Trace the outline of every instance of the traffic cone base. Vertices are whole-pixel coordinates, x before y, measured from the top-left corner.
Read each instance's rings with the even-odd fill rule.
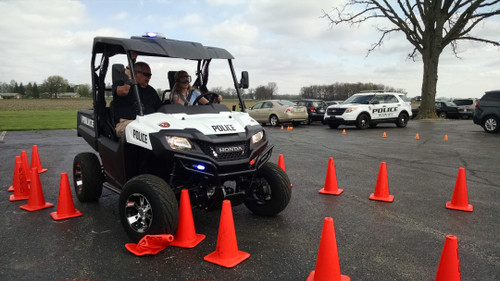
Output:
[[[393,202],[394,198],[394,196],[393,195],[381,196],[375,196],[375,195],[373,192],[369,197],[369,199],[379,201],[389,202]]]
[[[20,206],[20,208],[29,211],[35,211],[47,208],[53,207],[55,205],[45,201],[43,193],[40,182],[38,171],[36,168],[32,168],[31,179],[32,179],[30,188],[29,193],[28,204]]]
[[[62,173],[60,180],[60,187],[58,201],[57,212],[53,212],[49,215],[55,220],[59,220],[77,217],[82,216],[82,213],[76,209],[75,209],[72,197],[68,178],[67,173]]]
[[[179,219],[178,223],[177,232],[173,240],[169,245],[179,247],[186,248],[192,248],[199,244],[204,238],[205,240],[205,235],[196,233],[194,223],[191,204],[189,196],[189,192],[186,188],[181,191],[181,195],[179,209]]]
[[[453,205],[451,201],[446,203],[446,208],[451,209],[465,211],[472,212],[473,210],[473,205],[469,204],[468,204],[465,206],[457,206]]]
[[[315,278],[315,271],[312,271],[306,280],[307,281],[316,281]],[[340,281],[350,281],[351,279],[350,277],[345,275],[341,275],[340,277]],[[336,279],[335,281],[337,281]]]
[[[458,241],[456,236],[451,235],[447,235],[445,241],[436,276],[435,281],[461,281],[458,250]]]
[[[452,197],[451,201],[446,203],[446,208],[450,209],[473,212],[473,206],[468,203],[468,199],[466,181],[465,168],[459,168],[454,191]]]
[[[215,251],[204,257],[204,260],[224,267],[231,268],[235,266],[248,258],[251,254],[238,250],[238,249],[231,206],[231,202],[228,200],[224,200],[222,208],[219,228],[217,242],[216,251]]]
[[[227,268],[231,268],[237,265],[245,260],[250,257],[250,254],[239,250],[237,252],[233,254],[233,257],[229,258],[221,258],[218,252],[217,251],[210,254],[204,257],[204,260]]]
[[[326,178],[324,187],[318,191],[321,194],[340,195],[343,191],[343,189],[339,189],[338,186],[335,169],[334,160],[331,156],[328,162]]]
[[[154,255],[167,248],[174,239],[174,237],[170,234],[162,234],[158,235],[147,235],[142,238],[137,244],[133,243],[127,243],[125,246],[127,250],[134,254],[138,256],[148,255]]]

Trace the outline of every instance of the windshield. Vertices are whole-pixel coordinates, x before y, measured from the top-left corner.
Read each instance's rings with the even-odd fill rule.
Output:
[[[370,100],[375,96],[373,95],[354,95],[350,97],[343,102],[345,104],[368,104]]]

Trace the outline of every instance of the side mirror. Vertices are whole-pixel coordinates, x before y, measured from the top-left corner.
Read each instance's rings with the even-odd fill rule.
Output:
[[[240,88],[247,89],[249,88],[249,76],[247,71],[242,71],[241,76],[240,84]]]
[[[379,104],[379,101],[377,100],[370,102],[372,104]]]

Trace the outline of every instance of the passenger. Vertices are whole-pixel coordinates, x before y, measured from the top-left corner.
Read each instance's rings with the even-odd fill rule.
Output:
[[[191,77],[185,70],[181,70],[176,72],[174,77],[175,81],[170,97],[171,104],[192,105],[197,97],[202,94],[196,89],[191,87],[190,83],[191,81]],[[202,97],[198,102],[202,104],[206,104],[209,102],[206,98]],[[219,94],[217,101],[218,103],[223,99]]]
[[[128,91],[118,90],[119,86],[116,86],[116,91],[113,92],[114,121],[116,125],[116,135],[119,137],[123,136],[126,126],[135,119],[138,112],[134,95],[134,88],[127,84],[121,85],[129,90]],[[162,105],[162,103],[155,89],[149,85],[149,82],[152,74],[149,65],[143,62],[137,62],[134,66],[134,74],[139,91],[139,95],[142,103],[142,109],[144,114],[148,114],[156,112],[158,108]]]

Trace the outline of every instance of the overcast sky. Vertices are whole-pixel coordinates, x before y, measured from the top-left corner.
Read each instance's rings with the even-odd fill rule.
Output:
[[[382,47],[366,57],[367,49],[378,40],[379,35],[371,22],[358,27],[344,25],[331,27],[328,21],[322,17],[322,10],[329,11],[344,1],[338,0],[186,0],[182,1],[166,0],[80,0],[0,0],[0,82],[8,83],[12,80],[25,85],[29,82],[41,83],[50,75],[60,75],[73,84],[90,83],[90,59],[93,36],[129,37],[143,34],[147,31],[159,31],[168,38],[200,42],[205,45],[222,47],[230,51],[236,58],[235,65],[237,72],[245,70],[250,72],[251,89],[275,81],[280,94],[298,94],[303,86],[332,84],[336,82],[370,82],[405,89],[410,97],[420,95],[423,62],[407,60],[407,56],[413,49],[403,36],[394,34]],[[440,61],[437,97],[480,97],[487,90],[500,89],[500,48],[485,44],[461,42],[459,46],[459,59],[455,57],[449,48],[444,51]],[[472,34],[500,42],[500,16],[488,20],[478,26]],[[150,82],[156,88],[166,88],[166,81],[158,81]]]

